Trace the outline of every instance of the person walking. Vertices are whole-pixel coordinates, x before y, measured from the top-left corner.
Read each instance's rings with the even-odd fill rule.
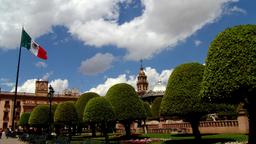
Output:
[[[0,139],[2,139],[2,129],[0,129]]]
[[[5,132],[6,139],[8,139],[10,132],[8,127]]]

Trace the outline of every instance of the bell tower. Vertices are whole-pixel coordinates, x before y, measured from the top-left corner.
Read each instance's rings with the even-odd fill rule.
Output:
[[[43,96],[47,96],[48,92],[48,81],[43,81],[37,80],[36,83],[35,91],[35,95],[36,95],[39,96],[37,95]]]
[[[147,92],[148,88],[148,84],[147,77],[144,71],[143,65],[142,64],[142,60],[140,60],[141,64],[140,70],[138,75],[137,78],[137,92],[139,96],[141,96],[145,94]]]

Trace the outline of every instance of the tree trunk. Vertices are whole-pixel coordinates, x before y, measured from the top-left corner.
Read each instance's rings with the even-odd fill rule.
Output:
[[[249,131],[248,140],[248,144],[256,144],[256,115],[255,111],[256,107],[256,100],[254,96],[249,96],[248,99],[248,103],[247,108],[249,123]]]
[[[144,118],[144,134],[147,134],[147,129],[146,120]]]
[[[197,143],[201,143],[201,135],[199,129],[199,121],[195,120],[196,121],[190,121],[191,126],[192,128],[193,134]]]
[[[131,123],[130,121],[126,121],[124,124],[126,133],[126,137],[130,137],[131,135],[131,131],[130,127]]]
[[[69,127],[68,131],[69,133],[69,141],[71,141],[72,137],[71,130],[71,126],[69,124],[68,128]]]
[[[103,133],[103,134],[105,138],[105,143],[108,144],[109,144],[108,137],[108,131],[107,124],[108,123],[104,122],[102,123]]]
[[[96,137],[96,128],[94,123],[91,123],[92,136],[92,137]]]

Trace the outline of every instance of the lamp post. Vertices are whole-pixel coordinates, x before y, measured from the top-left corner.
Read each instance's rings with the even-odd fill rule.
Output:
[[[48,98],[50,106],[49,113],[49,132],[51,136],[51,122],[52,118],[51,109],[51,104],[54,94],[54,90],[51,85],[49,87]]]

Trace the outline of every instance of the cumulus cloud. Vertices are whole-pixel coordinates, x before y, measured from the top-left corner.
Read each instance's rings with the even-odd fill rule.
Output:
[[[114,78],[107,78],[103,84],[99,84],[99,85],[95,87],[90,89],[89,91],[98,93],[99,95],[104,96],[110,87],[116,84],[121,83],[127,83],[131,85],[136,89],[137,76],[134,75],[122,74]],[[160,80],[162,81],[163,85],[166,85],[170,75],[172,72],[172,70],[163,70],[162,72],[158,73],[156,70],[156,69],[150,67],[146,67],[145,72],[146,73],[149,84],[149,90],[152,90],[156,83]]]
[[[48,65],[44,62],[37,62],[35,65],[36,67],[41,68],[46,68],[47,66]]]
[[[19,92],[34,93],[35,93],[35,83],[37,79],[28,79],[30,80],[26,80],[21,86],[18,86],[17,91]],[[15,87],[13,87],[11,91],[14,92],[15,91]]]
[[[52,81],[48,84],[51,85],[54,89],[56,94],[57,93],[63,93],[64,90],[68,88],[68,80],[66,79],[57,79]]]
[[[243,9],[236,6],[234,6],[226,10],[227,15],[228,14],[239,13],[243,14],[247,14],[247,11]]]
[[[52,72],[47,72],[42,78],[42,80],[47,81],[48,81],[49,77],[54,73]]]
[[[101,53],[97,53],[96,55],[92,57],[81,62],[79,69],[80,72],[86,75],[93,75],[104,72],[112,66],[112,62],[116,59],[115,58],[112,54],[108,53],[103,54]]]
[[[224,9],[229,8],[228,3],[238,2],[238,0],[190,0],[185,2],[180,0],[142,0],[142,4],[145,8],[142,15],[128,22],[122,24],[118,24],[119,10],[119,3],[131,3],[131,1],[119,0],[85,0],[81,1],[73,0],[66,0],[62,1],[58,0],[30,1],[21,1],[17,0],[11,1],[5,0],[1,3],[0,16],[0,48],[6,48],[8,49],[17,47],[20,39],[20,30],[23,24],[32,37],[36,38],[51,31],[52,27],[58,25],[65,26],[72,35],[80,39],[87,45],[92,45],[98,47],[105,45],[115,45],[119,48],[127,49],[125,59],[135,60],[149,58],[169,47],[175,46],[179,41],[183,41],[197,31],[207,24],[212,23],[223,14]],[[234,11],[239,10],[233,7]]]
[[[195,40],[194,42],[195,46],[198,46],[202,44],[202,41],[198,40]]]
[[[68,88],[68,80],[66,79],[56,79],[52,81],[48,84],[51,85],[54,89],[56,94],[57,93],[62,93],[63,91],[64,90]],[[19,92],[34,93],[35,93],[35,84],[37,79],[30,79],[26,80],[20,87],[19,85],[17,91]],[[11,91],[13,92],[15,89],[15,87],[13,87]]]

